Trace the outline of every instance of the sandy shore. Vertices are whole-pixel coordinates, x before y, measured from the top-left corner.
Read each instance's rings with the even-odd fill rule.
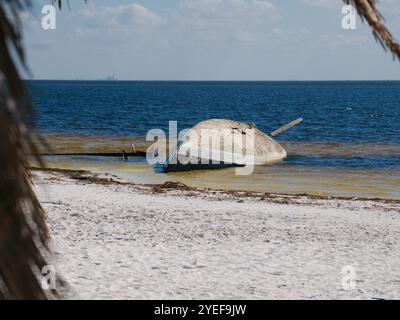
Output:
[[[48,172],[34,171],[35,186],[47,213],[52,236],[52,255],[48,258],[68,284],[65,298],[92,299],[242,299],[351,299],[400,298],[400,201],[325,199],[313,197],[199,190],[177,185],[151,186],[124,184],[88,178],[86,174],[66,175],[61,172]],[[355,271],[354,281],[346,282],[344,270]]]

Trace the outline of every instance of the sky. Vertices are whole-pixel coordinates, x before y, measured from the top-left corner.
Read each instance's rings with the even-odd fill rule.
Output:
[[[342,25],[342,0],[114,0],[89,0],[86,5],[83,0],[70,0],[70,9],[56,10],[56,30],[44,30],[41,26],[42,6],[50,4],[50,0],[37,0],[29,12],[22,15],[27,60],[34,79],[97,80],[113,74],[120,80],[400,80],[400,64],[375,41],[370,28],[357,17],[355,30],[343,30]],[[400,38],[400,0],[380,0],[379,7],[394,35]]]

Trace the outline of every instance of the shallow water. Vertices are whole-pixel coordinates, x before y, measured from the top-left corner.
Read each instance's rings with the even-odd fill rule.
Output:
[[[287,150],[289,156],[285,161],[267,166],[257,166],[251,176],[236,176],[234,169],[163,174],[155,174],[152,167],[142,158],[131,158],[127,163],[120,158],[98,157],[45,157],[49,166],[115,173],[139,183],[157,183],[169,180],[178,180],[192,186],[288,193],[309,193],[325,195],[392,198],[400,199],[400,82],[150,82],[48,81],[35,81],[30,83],[34,100],[37,105],[37,124],[48,140],[53,152],[59,153],[84,152],[109,152],[132,151],[132,142],[137,150],[145,150],[149,143],[143,138],[148,130],[155,128],[168,129],[168,120],[178,121],[178,129],[188,128],[203,120],[211,118],[226,118],[255,123],[259,129],[267,133],[296,118],[303,117],[304,122],[276,138]]]
[[[146,164],[144,159],[132,159],[128,164],[107,159],[84,157],[76,157],[72,161],[70,157],[47,157],[47,166],[68,169],[82,169],[100,173],[111,173],[130,180],[136,183],[161,183],[167,181],[180,181],[190,186],[231,190],[241,190],[286,193],[298,194],[303,193],[322,195],[362,197],[375,198],[400,199],[400,178],[398,171],[386,170],[360,169],[354,170],[339,168],[329,168],[298,166],[293,166],[285,164],[276,164],[268,166],[257,166],[251,176],[235,176],[235,169],[231,168],[218,170],[203,170],[188,172],[161,174],[154,173],[153,167]]]
[[[253,173],[248,176],[237,176],[234,168],[218,170],[207,170],[162,174],[155,173],[153,167],[147,163],[145,157],[130,157],[127,162],[120,157],[82,156],[45,156],[47,166],[68,169],[80,169],[89,170],[94,172],[115,174],[137,183],[161,183],[167,181],[180,181],[188,185],[206,188],[228,189],[299,194],[304,193],[323,195],[396,199],[400,199],[400,174],[398,169],[399,157],[399,146],[393,145],[363,145],[356,145],[353,152],[344,144],[320,143],[316,144],[298,143],[285,143],[285,147],[288,152],[288,158],[281,162],[270,165],[256,166]],[[67,148],[59,143],[56,149],[60,152],[92,151],[101,152],[110,151],[109,145],[103,149],[98,144],[93,142],[93,138],[75,136],[67,138]],[[114,150],[129,149],[129,139],[124,138],[110,137]],[[136,145],[147,146],[142,138],[131,139]],[[55,143],[54,137],[48,139],[51,143]],[[323,165],[328,161],[332,164],[328,167]],[[107,141],[107,137],[102,137],[102,141]],[[385,157],[379,155],[384,151]]]

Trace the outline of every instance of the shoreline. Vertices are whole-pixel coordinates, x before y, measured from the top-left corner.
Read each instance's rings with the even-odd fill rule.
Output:
[[[77,180],[89,182],[97,184],[116,184],[148,187],[160,192],[160,190],[173,189],[198,192],[202,193],[213,192],[239,197],[252,198],[256,198],[263,197],[276,203],[282,203],[278,200],[283,197],[284,197],[295,202],[296,199],[325,200],[358,201],[370,201],[388,204],[400,205],[400,200],[396,199],[377,198],[377,197],[370,198],[345,196],[327,196],[308,193],[275,193],[258,191],[232,190],[208,188],[198,188],[186,185],[178,181],[170,181],[160,184],[149,184],[135,183],[119,177],[113,174],[104,174],[94,173],[89,170],[78,170],[55,168],[46,168],[30,167],[29,170],[33,171],[42,172],[59,173],[64,175],[69,178]]]
[[[306,141],[296,143],[290,140],[280,142],[289,155],[286,160],[273,165],[255,166],[254,171],[251,175],[237,176],[232,169],[218,170],[200,170],[180,172],[172,172],[165,175],[157,174],[152,166],[148,163],[144,157],[128,157],[129,161],[123,161],[121,150],[131,151],[131,143],[134,142],[136,150],[146,150],[149,145],[142,137],[112,136],[48,136],[49,145],[55,146],[52,152],[60,155],[43,157],[49,167],[62,168],[73,170],[87,170],[99,173],[115,174],[136,183],[149,184],[161,184],[167,181],[180,181],[188,186],[206,188],[286,194],[304,194],[339,197],[376,198],[400,200],[400,193],[398,187],[400,177],[396,162],[400,149],[398,144],[373,144],[359,143],[351,146],[346,142],[337,143],[325,141],[314,142]],[[89,154],[118,154],[118,157],[94,157]],[[66,156],[60,154],[80,154],[73,156]],[[30,163],[37,166],[35,162]]]

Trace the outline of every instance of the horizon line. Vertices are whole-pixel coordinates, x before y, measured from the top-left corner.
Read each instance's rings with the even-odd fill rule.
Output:
[[[111,80],[103,79],[21,79],[24,81],[80,81],[113,82],[134,82],[132,81],[141,82],[356,82],[387,82],[400,81],[400,79],[347,79],[312,79],[300,80],[295,79],[281,80],[223,80],[172,80],[174,79],[166,80],[160,80],[154,79],[150,80],[138,79],[109,79]]]

